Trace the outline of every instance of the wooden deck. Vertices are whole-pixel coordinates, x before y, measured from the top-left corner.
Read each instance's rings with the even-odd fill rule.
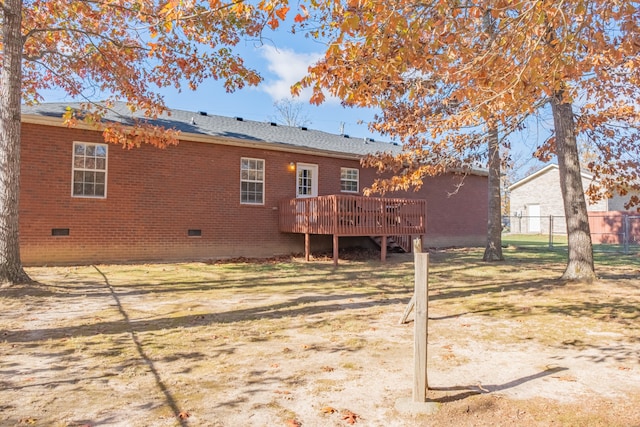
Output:
[[[386,259],[386,240],[392,235],[398,244],[411,250],[411,236],[422,236],[426,231],[426,201],[414,199],[368,197],[347,195],[331,195],[308,198],[298,198],[281,201],[279,208],[280,232],[305,234],[305,258],[309,260],[309,236],[313,234],[333,235],[333,250],[334,264],[338,259],[338,236],[362,236],[381,237],[382,260]]]

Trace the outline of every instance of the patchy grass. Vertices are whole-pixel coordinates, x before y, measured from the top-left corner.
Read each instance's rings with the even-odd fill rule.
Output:
[[[507,233],[502,236],[502,241],[504,245],[521,250],[529,251],[531,250],[543,252],[555,252],[561,257],[566,257],[568,241],[567,234],[554,234],[551,239],[551,247],[549,244],[549,234],[513,234]],[[614,258],[621,254],[628,253],[638,255],[640,251],[640,246],[632,243],[625,248],[625,244],[604,243],[592,245],[595,254],[604,254],[602,258],[612,257]]]
[[[413,325],[397,325],[414,288],[412,256],[394,254],[386,264],[374,259],[343,260],[337,268],[329,261],[303,262],[297,259],[235,262],[41,268],[28,269],[40,285],[0,289],[0,352],[0,425],[226,426],[231,425],[284,425],[294,419],[306,426],[347,425],[339,414],[351,410],[362,425],[549,425],[640,425],[640,257],[597,254],[598,281],[590,285],[559,282],[566,256],[562,253],[509,247],[503,263],[482,263],[480,250],[433,251],[430,255],[429,348],[430,398],[442,405],[438,414],[428,417],[399,414],[394,408],[395,399],[411,396]]]

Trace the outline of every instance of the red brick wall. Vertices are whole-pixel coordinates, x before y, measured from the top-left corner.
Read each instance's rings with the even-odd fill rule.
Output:
[[[359,162],[249,148],[187,142],[163,150],[147,146],[131,150],[109,145],[106,199],[71,198],[72,152],[73,142],[103,142],[98,132],[23,123],[20,217],[21,252],[24,265],[45,264],[200,260],[240,256],[262,257],[303,251],[303,236],[279,233],[278,228],[278,200],[295,197],[295,173],[288,170],[289,162],[318,163],[320,177],[318,190],[320,195],[340,192],[340,167],[358,167]],[[408,197],[426,198],[428,202],[427,246],[483,244],[486,222],[486,177],[469,176],[458,194],[448,197],[455,187],[451,175],[431,179],[420,193],[407,193]],[[265,159],[265,205],[257,206],[240,204],[240,157]],[[69,236],[51,236],[51,228],[69,228]],[[188,237],[187,229],[202,229],[202,237]],[[361,187],[373,177],[372,173],[361,172]],[[330,245],[330,239],[317,238],[314,247]]]
[[[488,215],[488,185],[486,176],[449,174],[440,176],[425,178],[423,187],[416,192],[412,191],[392,193],[394,197],[418,198],[427,200],[427,231],[424,242],[425,247],[474,246],[484,246],[486,242]],[[363,171],[364,181],[370,182],[376,177],[374,171]]]

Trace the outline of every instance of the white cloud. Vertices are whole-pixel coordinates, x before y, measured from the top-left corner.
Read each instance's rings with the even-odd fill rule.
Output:
[[[309,67],[323,57],[323,53],[298,53],[291,49],[284,48],[278,49],[269,45],[265,45],[261,47],[260,52],[267,62],[267,70],[275,76],[271,79],[267,76],[259,88],[271,96],[274,101],[284,98],[291,98],[291,86],[297,82],[305,76]],[[296,99],[302,102],[308,102],[312,93],[310,89],[305,89]],[[327,101],[331,101],[328,97]]]

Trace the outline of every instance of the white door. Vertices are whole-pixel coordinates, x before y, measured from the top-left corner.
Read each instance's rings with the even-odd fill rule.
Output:
[[[318,193],[318,165],[302,163],[298,163],[296,169],[296,198],[301,199],[307,199],[313,197],[317,197]],[[316,200],[299,200],[296,204],[296,221],[300,224],[313,224],[317,222]]]
[[[312,164],[298,163],[296,175],[297,179],[296,188],[296,197],[299,198],[316,197],[318,194],[318,165]]]
[[[540,209],[540,205],[528,205],[529,228],[529,233],[539,233],[541,232]]]

